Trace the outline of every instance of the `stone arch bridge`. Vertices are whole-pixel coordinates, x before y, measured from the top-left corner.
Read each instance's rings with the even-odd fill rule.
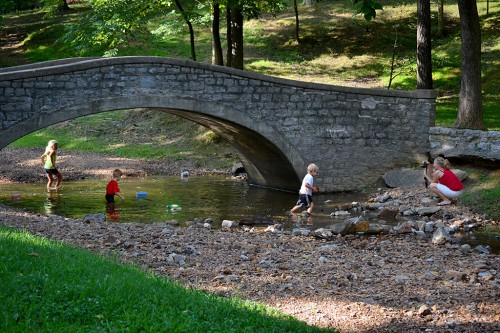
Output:
[[[170,113],[203,125],[222,135],[235,147],[252,184],[297,192],[308,163],[316,163],[321,169],[316,181],[323,192],[355,190],[376,179],[389,169],[415,163],[429,152],[429,130],[434,125],[436,92],[431,90],[404,91],[352,88],[287,80],[203,63],[158,57],[118,57],[114,58],[73,58],[0,69],[0,148],[31,132],[62,121],[111,110],[145,108]]]

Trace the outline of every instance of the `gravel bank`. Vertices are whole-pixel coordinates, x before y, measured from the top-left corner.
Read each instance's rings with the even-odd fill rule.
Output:
[[[90,223],[53,216],[38,215],[0,206],[0,224],[84,248],[102,254],[117,253],[123,262],[132,263],[179,281],[186,285],[214,292],[226,296],[236,296],[264,303],[314,325],[339,329],[343,332],[500,332],[500,256],[462,249],[459,244],[434,245],[429,239],[421,240],[411,233],[398,233],[373,236],[346,235],[327,240],[312,237],[294,236],[289,232],[271,233],[243,227],[232,230],[215,230],[201,227],[177,228],[164,223],[147,225],[135,223],[119,224],[111,222]],[[65,153],[59,164],[67,179],[78,179],[82,177],[108,177],[109,173],[117,164],[129,174],[178,172],[178,165],[151,166],[139,161],[106,157],[91,154]],[[45,181],[38,161],[39,151],[5,149],[0,152],[1,160],[16,162],[15,168],[9,168],[3,162],[0,168],[1,181]],[[430,199],[428,192],[421,188],[387,190],[372,196],[389,195],[402,205],[417,206],[425,198]],[[446,216],[449,222],[460,220],[474,221],[479,224],[499,223],[474,214],[465,207],[453,205],[429,219],[441,219]]]

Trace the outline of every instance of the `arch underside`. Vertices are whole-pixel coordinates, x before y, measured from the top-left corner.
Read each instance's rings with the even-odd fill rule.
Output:
[[[200,124],[207,127],[223,136],[236,150],[251,183],[255,185],[290,191],[296,191],[299,183],[298,177],[293,167],[288,159],[278,147],[258,133],[240,125],[202,114],[177,110],[161,109],[164,111]]]
[[[158,102],[154,106],[148,103],[132,102],[127,98],[118,101],[101,103],[94,101],[84,105],[79,105],[48,114],[44,114],[37,117],[33,117],[10,128],[7,133],[9,143],[31,132],[51,125],[60,122],[97,113],[123,109],[151,109],[172,114],[197,123],[206,127],[226,138],[236,151],[245,169],[250,183],[254,185],[289,191],[296,191],[300,182],[296,171],[297,166],[292,165],[294,161],[301,160],[294,155],[289,159],[285,153],[274,143],[255,130],[235,122],[242,117],[237,115],[234,121],[225,119],[198,111],[189,110],[166,107],[158,107]],[[289,149],[288,145],[280,141],[282,148]],[[196,103],[197,107],[192,106],[195,110],[200,106]],[[303,170],[302,165],[298,167]]]

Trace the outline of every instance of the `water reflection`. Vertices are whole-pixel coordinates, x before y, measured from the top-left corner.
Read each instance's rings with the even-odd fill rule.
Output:
[[[46,194],[46,198],[44,202],[44,206],[45,212],[46,214],[50,214],[57,215],[59,212],[62,205],[62,196],[60,192],[58,191],[47,191]]]
[[[106,215],[108,220],[114,221],[118,222],[120,213],[119,210],[114,207],[114,206],[112,207],[108,205],[106,207]]]
[[[290,216],[289,210],[296,201],[296,193],[278,191],[249,185],[247,181],[223,176],[193,176],[185,177],[173,176],[165,177],[125,178],[121,180],[120,188],[126,200],[116,202],[114,208],[107,211],[104,196],[103,182],[99,180],[68,181],[60,192],[45,192],[44,184],[0,184],[0,202],[14,207],[25,208],[33,212],[56,214],[66,217],[81,218],[88,214],[106,213],[110,220],[122,222],[164,222],[174,219],[181,223],[198,218],[210,218],[215,221],[214,228],[225,219],[238,221],[245,218],[254,217],[266,218],[290,227],[295,224],[306,225],[314,220],[315,226],[326,225],[336,222],[329,215],[333,204],[364,200],[356,194],[332,194],[315,196],[315,214],[310,220],[299,215],[294,217]],[[168,209],[176,204],[183,209]],[[18,199],[12,200],[14,193]]]
[[[199,218],[203,219],[210,218],[214,221],[213,226],[219,228],[223,220],[241,221],[245,219],[283,224],[284,228],[289,230],[295,227],[314,229],[326,227],[339,223],[345,218],[355,218],[354,214],[346,217],[329,216],[335,207],[354,202],[363,202],[367,199],[360,194],[352,193],[320,194],[314,196],[315,207],[313,216],[305,217],[300,214],[289,214],[296,201],[298,194],[251,186],[246,181],[222,176],[189,176],[187,181],[178,176],[166,177],[123,178],[119,187],[127,199],[116,202],[114,208],[107,211],[102,180],[66,181],[63,190],[46,192],[45,184],[0,184],[0,202],[9,206],[26,209],[32,212],[58,215],[73,218],[82,218],[87,214],[105,213],[108,220],[119,222],[134,222],[151,223],[177,220],[182,227],[186,222]],[[474,233],[478,243],[491,245],[498,254],[499,241],[487,235],[483,237],[478,233]],[[368,213],[362,217],[369,223],[377,221],[376,213]],[[475,240],[471,235],[464,240],[473,244]],[[147,193],[144,197],[136,197],[139,192]],[[183,209],[169,209],[176,204]]]

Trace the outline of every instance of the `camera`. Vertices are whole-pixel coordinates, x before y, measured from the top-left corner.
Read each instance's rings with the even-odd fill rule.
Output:
[[[427,168],[428,163],[424,161],[421,166],[421,168]]]

